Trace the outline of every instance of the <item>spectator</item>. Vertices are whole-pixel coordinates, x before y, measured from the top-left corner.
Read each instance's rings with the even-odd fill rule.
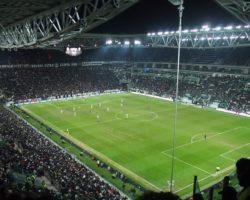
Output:
[[[238,200],[250,200],[250,159],[245,158],[241,158],[236,162],[236,166],[237,176],[240,186],[244,187],[243,188],[240,192],[238,196]]]
[[[137,199],[140,200],[180,200],[180,197],[179,196],[174,194],[170,192],[149,192],[145,193]]]

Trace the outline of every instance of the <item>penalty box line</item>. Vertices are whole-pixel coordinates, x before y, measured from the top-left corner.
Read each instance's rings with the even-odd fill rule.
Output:
[[[221,132],[211,136],[208,136],[207,139],[209,139],[225,133],[231,132],[235,130],[237,130],[241,128],[244,128],[242,127],[238,127],[234,128],[227,130],[223,132]],[[177,149],[190,145],[191,145],[198,142],[203,141],[204,141],[204,139],[200,139],[200,140],[193,141],[193,142],[191,141],[187,143],[180,145],[174,148]],[[172,151],[173,148],[168,148],[170,149],[167,149],[161,152],[162,154],[163,152],[163,154],[167,152]]]
[[[174,159],[182,163],[192,167],[205,173],[211,176],[212,176],[212,173],[209,172],[201,168],[191,164],[176,157],[174,157]],[[173,158],[173,156],[169,154],[161,152],[163,153],[163,154],[171,158]]]
[[[198,181],[199,183],[204,181],[211,177],[214,177],[226,172],[235,167],[235,165],[231,165],[228,167],[224,168],[224,169],[219,171],[219,172],[214,173],[211,175],[209,175],[201,179],[198,179]],[[182,188],[181,188],[178,190],[174,192],[179,192],[185,190],[185,189],[190,187],[194,185],[193,184],[192,182],[191,184],[187,185]],[[207,186],[204,186],[205,189]],[[209,183],[208,187],[210,185]]]
[[[236,160],[231,158],[225,154],[228,154],[232,152],[236,151],[240,149],[250,145],[250,143],[246,143],[246,144],[241,145],[237,147],[222,154],[219,155],[224,158],[232,161],[235,162]]]

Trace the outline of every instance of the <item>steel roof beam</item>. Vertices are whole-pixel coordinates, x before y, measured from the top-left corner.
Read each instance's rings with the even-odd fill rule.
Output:
[[[247,24],[250,23],[250,1],[248,0],[215,0],[218,4],[224,8],[233,15],[243,22]]]
[[[77,0],[59,6],[28,18],[6,27],[0,26],[0,48],[15,48],[36,47],[50,45],[62,40],[65,38],[71,38],[83,32],[89,31],[91,29],[107,21],[134,4],[140,0]]]

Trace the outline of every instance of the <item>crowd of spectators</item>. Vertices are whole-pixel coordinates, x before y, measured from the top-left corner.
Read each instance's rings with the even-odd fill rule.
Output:
[[[125,199],[119,192],[83,165],[79,163],[67,153],[42,136],[36,131],[5,108],[0,107],[0,183],[16,191],[29,191],[44,195],[48,195],[54,199],[112,199],[116,200]],[[146,91],[155,95],[175,98],[176,78],[175,65],[157,66],[162,69],[156,69],[152,70],[153,66],[136,66],[137,70],[133,69],[133,65],[121,66],[108,64],[109,66],[39,67],[4,68],[0,69],[0,99],[11,100],[21,100],[38,98],[59,97],[71,96],[75,94],[108,90],[121,88],[121,81],[129,83],[133,88],[142,92]],[[190,66],[182,65],[179,84],[179,97],[191,99],[192,103],[204,106],[217,102],[219,107],[238,112],[250,112],[250,89],[249,76],[236,75],[243,72],[236,68],[224,68],[200,67],[199,63],[211,64],[250,65],[247,47],[243,48],[218,50],[214,49],[206,50],[182,50],[181,63],[197,63],[197,65]],[[177,49],[139,49],[125,48],[116,49],[108,48],[104,51],[100,49],[92,50],[82,56],[75,58],[67,56],[62,52],[37,50],[33,51],[2,52],[0,54],[5,54],[0,64],[35,64],[90,61],[95,60],[100,61],[115,60],[138,61],[157,61],[176,62]],[[54,190],[44,187],[37,188],[32,182],[28,181],[23,184],[14,184],[12,174],[14,172],[36,177],[46,176],[53,186]],[[214,70],[220,75],[213,75]],[[235,75],[227,75],[233,71]]]
[[[31,191],[41,193],[41,194],[45,192],[53,199],[74,199],[119,200],[124,200],[127,198],[120,194],[120,192],[103,180],[93,172],[78,162],[70,155],[47,139],[45,138],[19,118],[8,110],[0,106],[0,155],[0,180],[1,186],[5,185],[7,188],[11,188],[15,191]],[[37,177],[46,176],[50,182],[56,189],[52,191],[45,187],[43,188],[35,188],[32,179],[30,182],[23,185],[14,186],[14,182],[11,177],[11,171],[29,175],[34,178]]]
[[[208,74],[200,74],[181,73],[179,81],[179,98],[184,98],[185,97],[190,99],[193,104],[197,104],[203,106],[208,106],[213,103],[218,103],[220,108],[224,108],[230,110],[238,112],[250,112],[250,92],[247,88],[248,83],[249,79],[244,77],[238,76],[212,76]],[[132,79],[133,87],[137,90],[142,91],[146,91],[152,94],[160,96],[166,96],[175,99],[176,81],[176,77],[175,73],[171,73],[169,72],[163,76],[157,75],[151,76],[143,74],[139,74],[135,75]]]
[[[0,69],[0,98],[3,97],[7,100],[22,100],[38,98],[46,99],[49,97],[68,97],[76,94],[90,92],[102,92],[106,90],[122,88],[122,82],[129,82],[132,88],[143,91],[147,91],[152,94],[174,98],[175,94],[176,76],[176,71],[171,68],[170,69],[142,68],[138,66],[134,68],[130,65],[123,66],[123,64],[106,65],[105,66],[67,67],[53,67],[23,68],[6,68]],[[249,76],[231,75],[220,73],[208,73],[204,71],[195,72],[191,69],[187,68],[185,70],[181,70],[179,83],[179,94],[180,98],[186,97],[191,99],[192,103],[207,106],[213,103],[218,103],[219,107],[235,111],[250,112],[250,93]]]
[[[118,89],[119,85],[119,80],[113,75],[112,71],[104,68],[96,67],[59,67],[23,68],[8,68],[0,69],[0,94],[2,93],[6,99],[16,100],[20,100],[38,98],[46,99],[52,96],[56,97],[67,96],[71,96],[74,94],[99,91],[102,92],[109,89]]]

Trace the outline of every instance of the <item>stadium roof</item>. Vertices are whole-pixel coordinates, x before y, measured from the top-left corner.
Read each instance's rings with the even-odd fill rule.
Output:
[[[232,14],[240,20],[245,23],[250,23],[250,1],[248,0],[215,0],[215,1]]]
[[[85,33],[90,31],[102,24],[108,21],[130,7],[140,1],[141,5],[150,2],[156,4],[159,9],[152,8],[151,12],[145,11],[144,15],[156,16],[161,7],[160,0],[155,1],[151,0],[0,0],[0,47],[9,49],[14,48],[44,48],[63,43],[65,47],[65,42],[72,38],[83,39],[87,34],[87,38],[93,40],[90,35]],[[243,22],[248,23],[249,21],[249,2],[242,0],[214,0],[220,5]],[[172,6],[172,14],[168,9],[167,14],[170,16],[176,11],[176,8]],[[198,4],[197,1],[184,0],[189,4]],[[130,19],[126,18],[125,20],[128,25],[131,20],[138,20],[131,17]],[[177,21],[177,14],[176,17],[170,17],[172,21]],[[101,40],[102,38],[107,39],[100,35]],[[222,37],[231,37],[223,35]],[[247,38],[248,34],[244,33]],[[140,23],[144,23],[142,19]],[[94,34],[94,38],[98,37]],[[243,37],[241,34],[239,37]]]

